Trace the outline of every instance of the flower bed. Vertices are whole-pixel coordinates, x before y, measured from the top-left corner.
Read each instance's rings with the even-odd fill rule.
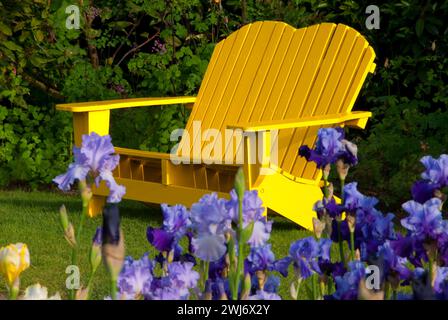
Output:
[[[320,129],[315,149],[304,146],[298,150],[300,154],[323,170],[323,199],[314,205],[319,219],[313,219],[314,236],[292,241],[288,256],[276,259],[269,242],[273,226],[271,221],[263,215],[264,209],[256,191],[245,191],[243,172],[238,171],[230,200],[220,199],[214,194],[206,195],[188,210],[180,205],[172,206],[162,205],[163,223],[159,228],[147,227],[147,240],[157,251],[156,255],[145,254],[140,258],[125,257],[124,236],[120,226],[119,203],[126,189],[115,182],[112,173],[118,162],[109,136],[100,137],[94,133],[84,136],[82,147],[74,150],[75,160],[66,173],[54,179],[61,189],[67,191],[77,181],[83,206],[80,222],[76,229],[69,220],[65,208],[61,207],[60,214],[64,235],[72,250],[72,265],[77,265],[79,252],[78,245],[89,202],[92,196],[91,186],[104,180],[110,190],[108,203],[103,212],[103,225],[96,230],[89,255],[91,270],[88,284],[83,288],[69,290],[69,299],[89,299],[94,289],[92,280],[102,260],[110,276],[110,295],[105,299],[199,299],[266,300],[281,299],[277,292],[279,284],[292,271],[294,276],[290,286],[291,299],[297,299],[302,292],[310,299],[448,299],[448,225],[441,212],[446,198],[443,190],[448,180],[448,156],[442,155],[438,160],[428,156],[421,159],[425,169],[420,180],[415,183],[411,191],[413,199],[402,205],[408,216],[400,220],[401,227],[394,224],[395,217],[392,213],[384,214],[376,208],[378,200],[359,193],[356,182],[344,184],[350,168],[357,164],[357,147],[345,139],[341,129]],[[30,266],[30,255],[26,244],[10,244],[0,250],[0,272],[6,281],[10,299],[61,299],[58,293],[50,297],[46,288],[38,284],[29,287],[20,295],[20,274]],[[335,198],[329,176],[332,167],[336,169],[342,192],[341,199]]]

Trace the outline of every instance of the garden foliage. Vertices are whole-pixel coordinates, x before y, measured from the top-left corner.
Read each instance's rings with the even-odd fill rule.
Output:
[[[268,0],[228,1],[212,0],[171,0],[81,1],[81,29],[69,30],[64,26],[68,15],[64,11],[71,1],[4,0],[0,6],[0,187],[23,182],[34,187],[46,183],[71,160],[71,115],[53,110],[55,103],[149,96],[175,96],[196,94],[216,42],[248,22],[263,20],[282,20],[297,28],[328,21],[344,23],[357,29],[369,39],[377,54],[377,71],[367,81],[356,104],[360,109],[373,111],[374,116],[367,130],[356,140],[364,160],[353,173],[368,194],[380,196],[387,205],[397,208],[406,197],[408,188],[421,169],[417,161],[424,153],[434,155],[446,152],[448,134],[446,105],[448,100],[448,60],[446,56],[448,33],[446,22],[448,5],[445,1],[403,1],[376,3],[380,9],[380,30],[367,30],[365,25],[367,1]],[[145,108],[137,110],[117,110],[112,112],[111,132],[116,145],[165,152],[170,149],[169,134],[173,128],[183,127],[189,112],[180,106],[160,108]]]

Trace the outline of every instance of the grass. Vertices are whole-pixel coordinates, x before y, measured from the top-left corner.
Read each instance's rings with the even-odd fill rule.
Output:
[[[65,271],[71,260],[71,250],[64,238],[59,222],[58,208],[65,203],[71,221],[76,227],[81,209],[81,205],[78,197],[54,192],[28,192],[16,191],[0,191],[0,247],[12,243],[22,242],[27,244],[31,255],[31,267],[22,274],[21,281],[22,290],[28,286],[38,282],[48,288],[50,296],[58,290],[62,296],[66,297],[65,281],[68,276]],[[149,225],[158,226],[162,223],[160,208],[152,207],[133,201],[124,201],[120,204],[121,222],[125,238],[126,254],[137,258],[148,251],[154,256],[154,252],[146,239],[146,229]],[[278,259],[288,254],[290,243],[295,240],[311,234],[280,216],[275,216],[271,241],[273,251]],[[81,274],[81,283],[86,283],[89,270],[88,253],[92,238],[97,227],[101,225],[101,217],[86,220],[80,244],[79,263]],[[108,295],[109,290],[107,278],[104,267],[100,267],[94,279],[94,291],[93,298],[100,299]],[[292,279],[292,271],[287,279],[282,279],[279,293],[285,299],[289,299],[289,284]],[[6,289],[4,281],[0,279],[0,293],[5,293]]]

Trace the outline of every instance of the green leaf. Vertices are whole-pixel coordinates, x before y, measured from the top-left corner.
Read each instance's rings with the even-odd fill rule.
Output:
[[[11,36],[12,35],[12,31],[10,27],[6,25],[2,22],[0,20],[0,31],[4,34],[8,36]]]
[[[42,31],[41,30],[37,30],[33,32],[34,34],[34,38],[35,36],[36,41],[41,42],[43,41],[44,37],[44,35]]]
[[[132,23],[127,21],[115,21],[117,22],[113,22],[109,23],[109,26],[115,28],[120,29],[124,29],[132,25]]]
[[[420,17],[417,21],[416,26],[416,33],[417,37],[420,37],[422,35],[424,28],[424,20],[421,18]]]
[[[254,221],[247,226],[247,227],[242,230],[241,239],[243,243],[246,243],[251,237],[253,232],[254,226]]]
[[[4,44],[3,45],[7,48],[13,51],[17,51],[22,52],[22,48],[18,45],[11,41],[6,41],[2,43]]]

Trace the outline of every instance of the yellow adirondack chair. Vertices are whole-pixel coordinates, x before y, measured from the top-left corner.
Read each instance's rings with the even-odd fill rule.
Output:
[[[101,135],[109,134],[110,109],[177,104],[183,104],[193,108],[177,150],[190,150],[190,160],[195,159],[195,148],[207,156],[205,148],[214,143],[209,137],[194,136],[194,121],[200,121],[203,129],[214,128],[223,133],[228,128],[237,128],[247,132],[261,132],[260,144],[266,157],[261,160],[251,159],[253,151],[248,137],[242,138],[236,148],[244,148],[244,167],[248,189],[257,190],[265,206],[308,229],[312,229],[313,204],[323,196],[320,187],[321,173],[313,163],[308,163],[297,154],[301,144],[314,145],[320,127],[348,126],[364,128],[371,112],[351,112],[356,98],[368,73],[375,70],[375,53],[364,37],[352,28],[342,24],[324,23],[300,29],[296,29],[282,22],[263,21],[246,25],[216,45],[197,97],[146,98],[66,104],[58,105],[56,109],[73,112],[75,145],[80,145],[82,135],[93,131]],[[182,204],[189,206],[206,193],[217,192],[220,197],[228,197],[238,165],[226,164],[212,164],[208,161],[200,160],[190,164],[173,164],[169,154],[128,149],[116,147],[116,151],[120,156],[120,163],[114,174],[118,183],[125,185],[127,190],[125,198],[150,203]],[[101,211],[108,189],[102,185],[94,191],[94,198],[89,209],[90,215]],[[278,130],[278,160],[276,164],[269,162],[271,130]],[[192,137],[194,141],[188,146],[185,135]],[[222,160],[209,154],[209,160]]]

